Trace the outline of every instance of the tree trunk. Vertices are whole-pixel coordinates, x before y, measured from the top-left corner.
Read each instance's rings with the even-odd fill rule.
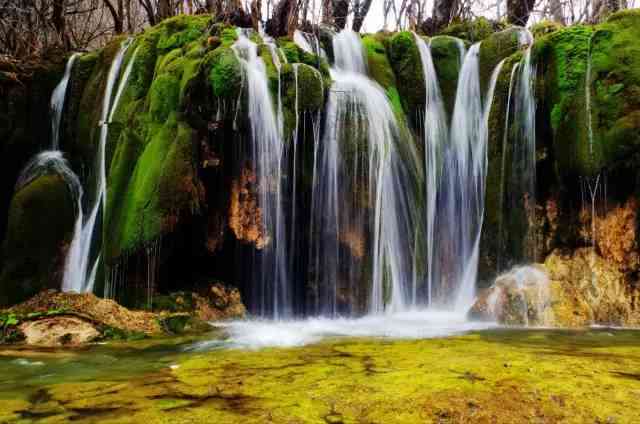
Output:
[[[271,35],[277,37],[291,35],[295,31],[297,24],[297,18],[298,6],[296,0],[280,0],[280,2],[275,6],[273,14],[267,25],[267,32]]]
[[[334,21],[333,16],[333,1],[331,0],[323,0],[322,5],[322,23],[328,25],[332,25]]]
[[[533,9],[536,0],[507,0],[507,19],[508,23],[515,25],[523,26],[523,28],[527,24],[530,14]]]
[[[104,0],[104,3],[111,15],[114,23],[114,32],[117,34],[122,34],[124,30],[123,19],[122,15],[119,11],[121,4],[121,0],[119,0],[119,3],[114,6],[109,0]]]
[[[371,6],[372,0],[363,0],[363,3],[358,2],[358,8],[354,7],[354,18],[352,26],[353,31],[358,32],[360,31],[363,24],[364,20],[368,13]]]
[[[450,22],[452,18],[452,13],[457,0],[435,0],[434,2],[432,18],[432,32],[436,33],[446,27]]]
[[[158,21],[160,21],[172,16],[172,9],[171,0],[158,0]]]
[[[251,16],[252,26],[254,30],[258,31],[261,23],[262,0],[253,0],[251,4]]]
[[[563,12],[563,8],[560,0],[549,0],[549,10],[551,17],[553,21],[558,23],[565,24],[565,20]]]
[[[332,0],[332,6],[333,18],[334,24],[339,31],[345,28],[347,20],[349,8],[349,0]]]
[[[52,17],[52,21],[53,25],[58,37],[65,47],[69,47],[68,44],[68,38],[66,35],[66,27],[65,16],[66,0],[54,0],[53,5]]]

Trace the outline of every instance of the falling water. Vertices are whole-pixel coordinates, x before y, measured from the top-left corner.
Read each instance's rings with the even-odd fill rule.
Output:
[[[243,68],[250,126],[252,156],[257,179],[262,225],[268,240],[260,255],[260,264],[256,272],[258,286],[253,294],[255,312],[262,316],[268,316],[278,319],[290,316],[292,312],[292,300],[289,286],[287,245],[282,196],[283,141],[279,123],[273,105],[268,85],[268,80],[265,63],[258,55],[257,45],[250,40],[243,31],[238,31],[238,39],[232,47]]]
[[[63,286],[63,291],[87,292],[93,290],[96,275],[100,258],[99,254],[90,267],[92,242],[96,229],[97,218],[101,205],[104,209],[106,203],[106,148],[109,120],[112,116],[111,105],[112,93],[119,75],[124,57],[133,39],[128,39],[123,42],[110,67],[104,94],[100,124],[100,138],[98,147],[96,185],[94,202],[87,220],[85,222],[81,206],[76,220],[73,239],[66,259]],[[120,82],[121,87],[127,82],[123,77]],[[82,202],[82,193],[81,192],[78,201],[80,206]],[[105,287],[105,294],[109,294],[107,285]],[[116,92],[122,92],[119,88]],[[114,103],[114,109],[118,106]]]
[[[56,174],[62,177],[66,184],[75,202],[78,216],[82,217],[82,186],[77,176],[70,168],[61,151],[57,150],[59,148],[60,126],[66,97],[69,78],[75,61],[79,55],[74,53],[68,61],[66,65],[64,74],[61,80],[52,93],[50,104],[51,118],[51,146],[53,150],[43,151],[30,160],[24,168],[18,178],[15,189],[17,191],[39,177],[48,174]]]
[[[506,106],[505,119],[502,141],[501,170],[500,174],[501,178],[500,187],[499,219],[498,230],[499,245],[498,252],[498,270],[501,271],[504,267],[503,263],[504,259],[502,255],[505,244],[503,229],[504,214],[506,213],[504,206],[505,194],[505,190],[506,170],[509,133],[509,121],[511,110],[511,102],[515,78],[519,68],[520,64],[516,63],[512,68]]]
[[[440,199],[442,203],[438,220],[440,254],[438,279],[455,297],[449,295],[447,299],[455,299],[453,306],[456,311],[465,312],[473,301],[477,276],[480,238],[484,214],[484,200],[487,159],[487,141],[488,135],[487,122],[493,98],[493,93],[502,62],[494,70],[483,106],[479,78],[479,56],[480,42],[470,48],[466,55],[460,72],[450,135],[450,142],[444,157],[443,181]]]
[[[297,45],[303,50],[326,59],[327,57],[325,50],[321,46],[318,38],[315,34],[307,33],[303,32],[299,30],[295,30],[293,38],[294,43]]]
[[[330,316],[339,313],[338,299],[354,295],[362,278],[362,264],[356,267],[350,257],[371,261],[371,291],[369,301],[369,311],[375,313],[404,310],[407,303],[407,288],[413,284],[414,273],[414,222],[411,215],[416,208],[412,190],[409,186],[407,166],[400,158],[398,148],[402,135],[389,101],[381,87],[367,77],[363,49],[358,35],[346,29],[333,39],[335,66],[330,70],[334,82],[330,93],[326,113],[325,134],[320,148],[315,150],[314,181],[312,208],[312,262],[316,269],[317,304],[318,312]],[[339,293],[341,273],[348,269],[349,294]],[[347,248],[351,254],[344,253]]]
[[[31,159],[23,169],[20,174],[16,183],[15,188],[16,192],[41,176],[52,174],[56,174],[62,177],[75,199],[81,196],[82,189],[78,178],[69,167],[67,162],[64,158],[62,152],[55,150],[41,152]]]
[[[64,74],[61,80],[52,93],[50,104],[51,120],[51,146],[52,150],[59,150],[59,144],[60,126],[62,118],[62,114],[66,97],[68,83],[73,65],[79,55],[78,53],[74,53],[67,62]]]
[[[526,51],[522,62],[516,91],[517,95],[514,110],[514,116],[518,123],[518,131],[516,141],[514,145],[514,162],[519,165],[512,168],[518,172],[512,182],[518,183],[517,191],[513,194],[519,197],[524,207],[527,230],[524,242],[525,252],[525,259],[529,262],[535,262],[535,230],[533,221],[535,217],[536,197],[536,136],[535,119],[536,107],[534,87],[535,87],[536,67],[531,58],[532,50],[532,44],[530,44]]]
[[[333,46],[335,62],[335,69],[366,75],[367,73],[367,66],[365,60],[365,54],[362,48],[360,37],[356,32],[346,29],[334,36],[333,41]]]
[[[419,51],[422,63],[425,87],[424,131],[426,186],[426,210],[427,280],[427,304],[431,305],[433,298],[433,289],[435,273],[434,267],[435,247],[435,229],[437,209],[437,197],[440,186],[440,179],[442,159],[442,151],[446,145],[448,135],[448,131],[446,114],[431,53],[430,46],[420,37],[414,34]],[[412,294],[413,304],[417,302],[418,296],[415,284]]]

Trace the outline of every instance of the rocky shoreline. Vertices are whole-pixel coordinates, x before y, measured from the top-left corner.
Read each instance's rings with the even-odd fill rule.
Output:
[[[45,347],[78,346],[96,342],[111,340],[136,340],[152,337],[190,333],[196,334],[212,330],[209,321],[243,318],[246,312],[238,290],[219,284],[213,284],[197,293],[183,292],[154,297],[152,311],[131,310],[120,305],[112,300],[99,298],[92,294],[63,293],[55,290],[45,290],[25,302],[0,312],[0,344],[14,344]]]

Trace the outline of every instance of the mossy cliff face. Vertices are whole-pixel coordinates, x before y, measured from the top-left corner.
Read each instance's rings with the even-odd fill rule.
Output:
[[[101,216],[102,234],[96,238],[105,265],[100,274],[123,273],[136,284],[147,284],[147,268],[159,262],[159,285],[176,290],[187,284],[215,279],[234,284],[243,274],[230,265],[239,256],[250,261],[269,239],[262,229],[256,194],[259,188],[251,172],[252,162],[243,68],[232,47],[237,38],[236,28],[213,22],[206,16],[180,16],[166,21],[134,37],[125,56],[121,73],[131,65],[131,73],[107,130],[107,208]],[[540,25],[532,30],[536,38],[532,56],[537,67],[536,114],[538,188],[536,213],[529,222],[538,235],[538,262],[557,248],[575,249],[586,245],[580,193],[604,168],[609,184],[606,215],[637,198],[636,165],[640,115],[639,12],[630,11],[614,15],[601,25],[562,28],[555,25]],[[499,268],[500,256],[519,251],[522,229],[511,223],[504,196],[511,170],[513,142],[509,134],[505,145],[504,128],[511,71],[522,58],[522,29],[477,22],[474,27],[450,29],[428,40],[448,115],[452,115],[460,66],[460,46],[480,42],[480,80],[485,94],[494,68],[506,58],[496,86],[490,117],[485,219],[481,251],[481,279],[488,282]],[[275,110],[281,106],[286,149],[297,148],[298,211],[308,204],[312,187],[314,135],[310,125],[321,119],[331,81],[326,60],[302,50],[286,37],[276,40],[282,64],[279,73],[270,49],[256,33],[251,36],[265,65]],[[411,131],[415,145],[401,142],[403,162],[417,174],[415,190],[423,193],[420,166],[425,89],[421,59],[413,32],[385,33],[363,35],[362,40],[370,77],[382,87],[394,108],[404,136]],[[125,39],[117,38],[102,49],[79,56],[72,72],[63,120],[61,146],[85,188],[85,202],[90,205],[95,198],[96,163],[104,92],[110,65]],[[27,92],[3,69],[0,132],[3,152],[3,196],[8,206],[18,168],[49,139],[48,126],[33,124],[43,121],[50,94],[62,74],[63,62],[56,67],[33,76]],[[16,245],[16,236],[35,216],[15,217],[22,193],[14,197],[6,245]],[[6,249],[4,271],[17,268],[20,249]],[[355,149],[367,150],[362,137],[342,149],[347,163]],[[366,185],[358,184],[355,203],[367,206]],[[54,246],[68,242],[68,235],[60,233]],[[598,252],[607,259],[612,240]],[[304,232],[306,209],[295,234]],[[638,270],[635,265],[623,271],[626,279]],[[625,251],[622,262],[630,262],[633,255]],[[61,274],[58,261],[53,275]],[[35,190],[29,196],[46,196]],[[624,231],[636,233],[635,225]],[[592,71],[587,79],[588,62]]]
[[[0,305],[13,304],[33,295],[43,288],[59,288],[62,282],[62,267],[71,236],[75,215],[75,201],[69,193],[66,182],[58,175],[44,175],[34,180],[22,188],[14,195],[9,210],[7,234],[2,247],[4,259],[0,281]]]
[[[50,127],[44,119],[49,113],[49,102],[51,94],[62,76],[64,69],[64,57],[60,57],[52,62],[44,62],[38,65],[16,66],[10,63],[0,62],[0,240],[5,239],[5,234],[9,207],[15,184],[20,171],[33,155],[50,145]]]
[[[396,78],[401,103],[406,114],[411,123],[411,127],[416,128],[420,128],[419,116],[418,112],[424,108],[425,100],[424,98],[425,88],[422,65],[418,48],[413,33],[406,31],[395,34],[388,39],[388,55],[390,63]]]
[[[604,168],[611,170],[621,167],[625,168],[635,156],[638,142],[638,117],[640,105],[636,99],[640,84],[640,63],[638,57],[640,50],[638,46],[640,14],[636,11],[626,11],[612,16],[604,23],[591,27],[572,27],[557,30],[536,42],[536,52],[539,61],[546,64],[546,86],[543,93],[552,101],[550,120],[553,131],[554,147],[557,152],[557,171],[568,178],[578,175],[592,176]]]

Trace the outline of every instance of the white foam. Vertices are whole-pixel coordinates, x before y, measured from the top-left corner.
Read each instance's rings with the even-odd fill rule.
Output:
[[[280,321],[258,320],[245,320],[214,324],[226,332],[228,337],[225,341],[215,340],[198,343],[190,348],[197,350],[202,350],[222,347],[248,349],[257,349],[269,347],[295,347],[319,342],[327,338],[351,337],[356,338],[367,337],[397,339],[417,339],[443,337],[495,327],[495,323],[467,321],[464,315],[444,311],[428,310],[415,310],[413,311],[394,314],[370,315],[359,318],[310,318],[302,320]]]

